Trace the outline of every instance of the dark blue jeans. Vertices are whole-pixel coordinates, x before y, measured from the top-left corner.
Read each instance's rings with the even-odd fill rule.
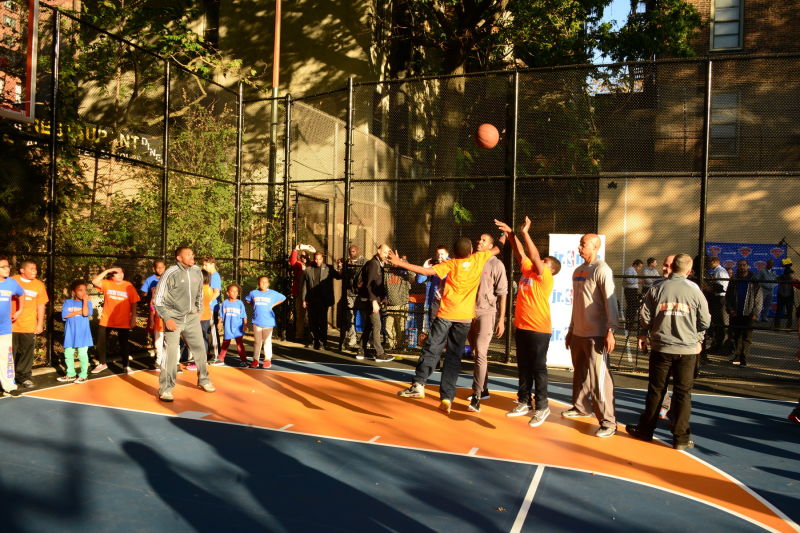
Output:
[[[440,393],[441,398],[453,400],[455,396],[457,379],[459,374],[461,363],[461,357],[472,322],[454,322],[437,317],[433,322],[417,366],[413,382],[425,385],[428,378],[434,371],[439,360],[442,350],[447,349],[443,365]]]

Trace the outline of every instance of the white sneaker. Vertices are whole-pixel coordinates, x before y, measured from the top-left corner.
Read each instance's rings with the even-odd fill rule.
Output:
[[[535,410],[533,417],[529,420],[529,426],[533,427],[537,427],[543,424],[551,412],[549,408],[539,409]]]
[[[531,406],[523,403],[517,403],[517,405],[511,410],[506,413],[506,417],[512,417],[523,416],[531,411]]]
[[[92,375],[93,374],[97,374],[102,372],[108,368],[106,364],[98,364],[95,368],[91,370]]]

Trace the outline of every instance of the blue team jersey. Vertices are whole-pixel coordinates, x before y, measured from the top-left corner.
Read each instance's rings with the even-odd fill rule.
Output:
[[[222,314],[224,329],[224,339],[227,340],[236,338],[244,335],[243,319],[247,317],[245,306],[241,300],[230,301],[226,299],[222,304]]]
[[[23,296],[25,293],[17,281],[9,277],[0,283],[0,335],[12,334],[11,309],[11,304],[13,296]],[[35,302],[29,302],[25,305],[35,305]]]
[[[91,301],[88,302],[88,316],[78,315],[68,318],[65,317],[74,312],[81,312],[83,308],[83,302],[79,300],[70,299],[63,302],[62,313],[62,318],[65,322],[64,337],[63,348],[74,348],[89,347],[93,346],[93,341],[90,326],[90,320],[93,310]]]
[[[245,301],[253,306],[253,324],[260,327],[276,327],[275,315],[272,308],[277,304],[283,302],[286,298],[284,295],[274,290],[269,289],[266,291],[254,290],[250,292]]]
[[[152,289],[155,288],[160,278],[160,277],[154,274],[146,279],[141,286],[140,291],[146,295],[149,295]]]
[[[215,273],[210,274],[209,285],[211,288],[220,291],[218,298],[210,300],[209,306],[212,312],[218,312],[220,304],[220,297],[225,297],[222,293],[222,282],[220,274],[217,272],[213,272]]]

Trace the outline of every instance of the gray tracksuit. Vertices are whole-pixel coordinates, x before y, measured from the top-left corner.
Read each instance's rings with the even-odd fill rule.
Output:
[[[656,283],[646,295],[640,313],[641,335],[649,335],[653,351],[674,354],[698,354],[697,343],[702,341],[711,321],[707,301],[699,287],[681,274],[671,274],[669,278],[660,283]]]
[[[207,354],[199,318],[203,299],[202,290],[203,280],[200,268],[196,266],[186,267],[179,263],[167,269],[161,277],[156,287],[153,302],[156,311],[165,322],[171,319],[176,321],[176,330],[170,331],[165,329],[166,359],[159,375],[159,395],[170,391],[175,387],[179,350],[179,339],[183,337],[189,350],[194,354],[199,384],[209,382],[207,366]]]

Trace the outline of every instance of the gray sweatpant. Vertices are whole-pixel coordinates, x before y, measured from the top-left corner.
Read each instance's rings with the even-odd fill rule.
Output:
[[[207,355],[201,326],[198,314],[194,313],[187,316],[184,323],[176,321],[177,326],[174,331],[164,331],[166,350],[165,362],[161,367],[161,371],[159,375],[159,395],[171,391],[175,387],[179,354],[179,341],[182,336],[189,350],[194,354],[194,358],[197,368],[198,384],[209,382],[207,363]]]
[[[496,313],[491,312],[478,315],[473,319],[470,331],[468,335],[468,341],[472,349],[474,359],[473,382],[472,388],[474,394],[481,395],[482,391],[488,392],[488,350],[493,336],[496,317]]]
[[[575,409],[584,414],[594,413],[601,427],[616,427],[614,388],[613,380],[608,367],[608,356],[604,348],[604,337],[581,337],[573,335],[570,344],[570,348],[573,366],[573,383],[572,402]]]

